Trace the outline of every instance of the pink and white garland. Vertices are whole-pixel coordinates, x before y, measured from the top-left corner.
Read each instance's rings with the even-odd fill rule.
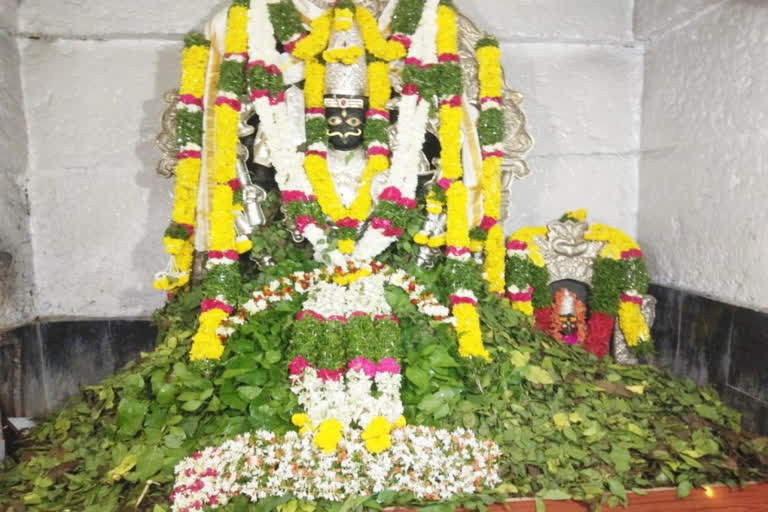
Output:
[[[359,357],[349,362],[346,369],[316,369],[310,366],[303,357],[296,357],[290,365],[292,390],[298,397],[298,403],[309,417],[311,423],[315,428],[326,420],[334,419],[340,422],[344,431],[354,427],[365,429],[373,419],[380,416],[385,418],[393,425],[403,413],[403,407],[400,397],[400,390],[402,378],[400,367],[394,359],[388,358],[381,360],[378,364],[363,357]]]
[[[271,497],[291,495],[302,501],[328,500],[338,503],[352,496],[367,495],[388,490],[434,501],[448,500],[457,495],[480,493],[501,484],[497,462],[501,454],[499,447],[491,440],[478,440],[471,431],[460,429],[449,431],[417,426],[407,426],[392,431],[392,448],[380,454],[369,453],[358,431],[352,431],[340,441],[337,453],[327,454],[313,446],[312,436],[289,432],[282,437],[264,430],[241,435],[216,447],[209,447],[181,461],[175,468],[176,479],[171,497],[173,512],[196,512],[207,506],[213,509],[227,505],[235,496],[246,495],[253,503]]]

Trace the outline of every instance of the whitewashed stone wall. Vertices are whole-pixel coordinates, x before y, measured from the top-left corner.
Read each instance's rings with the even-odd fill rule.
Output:
[[[19,8],[17,31],[22,58],[22,73],[30,138],[29,169],[38,311],[41,316],[93,317],[147,315],[164,301],[162,295],[151,288],[152,274],[166,264],[160,239],[171,209],[171,183],[156,176],[154,169],[158,155],[153,147],[164,91],[177,86],[181,34],[198,27],[227,2],[220,0],[147,0],[90,2],[83,0],[24,0]],[[516,214],[506,228],[546,223],[570,209],[590,208],[592,217],[636,233],[640,106],[643,56],[632,37],[632,0],[459,0],[459,8],[501,39],[508,82],[527,97],[523,106],[536,144],[529,160],[534,176],[516,184],[513,199]]]
[[[764,69],[768,58],[768,3],[759,1],[703,0],[675,2],[645,0],[637,2],[637,36],[646,39],[645,89],[643,98],[642,153],[640,184],[639,238],[648,255],[654,281],[753,308],[768,310],[768,274],[763,270],[768,252],[768,209],[765,204],[768,193],[768,77]]]
[[[27,142],[20,74],[20,60],[16,40],[12,35],[16,25],[16,0],[1,0],[0,5],[0,331],[22,324],[32,318],[35,313],[34,306],[32,248],[29,227],[26,174],[27,160]]]
[[[525,95],[523,109],[528,116],[529,130],[536,142],[528,160],[532,171],[532,177],[516,183],[512,196],[513,214],[506,227],[509,232],[525,225],[543,225],[559,217],[566,211],[587,207],[591,219],[617,226],[634,235],[636,231],[640,109],[643,75],[643,51],[634,43],[632,28],[633,2],[622,0],[584,0],[574,1],[552,0],[457,0],[457,6],[480,26],[501,39],[504,64],[508,84]]]

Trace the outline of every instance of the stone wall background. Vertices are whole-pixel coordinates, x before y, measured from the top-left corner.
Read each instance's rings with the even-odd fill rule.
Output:
[[[768,242],[766,198],[768,191],[768,78],[763,67],[768,59],[768,3],[756,0],[689,0],[682,2],[639,0],[636,4],[636,36],[645,42],[645,85],[643,97],[642,148],[639,196],[639,239],[647,254],[655,282],[750,308],[768,311],[768,274],[763,269]]]
[[[19,326],[35,316],[32,242],[30,232],[27,178],[27,129],[25,120],[21,79],[21,61],[16,37],[17,7],[16,0],[0,0],[0,328]]]

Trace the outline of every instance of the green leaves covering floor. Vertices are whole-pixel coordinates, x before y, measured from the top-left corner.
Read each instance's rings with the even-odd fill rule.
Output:
[[[738,414],[724,407],[713,390],[673,378],[653,368],[620,366],[555,341],[534,330],[526,319],[495,297],[487,297],[480,305],[486,345],[494,356],[491,364],[459,359],[453,330],[419,315],[403,293],[392,288],[387,297],[400,320],[405,354],[403,396],[408,422],[449,428],[463,426],[493,439],[503,448],[502,473],[505,483],[496,490],[442,504],[419,504],[413,497],[384,492],[376,496],[354,498],[343,504],[301,504],[289,497],[267,500],[255,505],[239,498],[222,510],[277,510],[288,512],[376,510],[394,504],[424,505],[423,511],[449,511],[462,504],[471,510],[485,510],[488,504],[511,497],[530,496],[551,500],[577,499],[596,504],[625,502],[627,493],[655,487],[677,486],[682,497],[697,485],[719,482],[731,485],[768,478],[768,440],[740,433]],[[230,339],[222,365],[191,365],[186,361],[200,298],[199,289],[179,294],[155,319],[160,331],[160,347],[97,386],[86,388],[61,411],[43,420],[19,451],[17,460],[6,460],[0,472],[0,504],[33,511],[75,510],[88,512],[169,510],[174,464],[192,452],[252,429],[286,432],[298,404],[289,389],[286,350],[301,303],[288,301],[254,318]],[[440,267],[419,277],[427,283],[439,283]],[[254,286],[274,277],[264,274]],[[279,267],[271,272],[276,275],[288,269]]]

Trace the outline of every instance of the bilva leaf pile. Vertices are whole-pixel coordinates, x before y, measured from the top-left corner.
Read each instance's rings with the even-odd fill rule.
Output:
[[[683,497],[694,487],[714,483],[737,484],[768,479],[768,440],[740,432],[740,416],[723,405],[714,390],[674,378],[654,368],[621,366],[556,341],[534,329],[527,319],[496,297],[488,295],[479,304],[486,345],[494,359],[491,364],[459,358],[453,329],[419,314],[403,291],[389,288],[386,298],[400,321],[404,376],[402,397],[409,424],[471,428],[478,436],[493,438],[502,448],[501,472],[505,484],[479,495],[460,497],[446,504],[420,503],[414,497],[388,492],[352,499],[345,503],[299,503],[290,496],[249,504],[242,497],[217,510],[248,511],[377,510],[390,505],[411,505],[433,511],[453,510],[460,505],[481,511],[491,503],[522,496],[615,504],[625,502],[627,493],[651,488],[676,486]],[[199,287],[179,293],[154,319],[159,329],[158,348],[98,385],[86,388],[58,412],[44,419],[0,470],[0,505],[31,511],[168,511],[174,465],[192,452],[258,428],[283,433],[292,429],[291,416],[300,409],[289,387],[287,349],[302,302],[296,298],[250,318],[229,340],[221,364],[190,364],[187,357],[201,296]],[[400,248],[401,257],[389,256],[389,262],[408,269],[439,295],[442,267],[420,272],[407,261],[414,248]],[[253,289],[302,266],[289,259],[257,277],[247,288]],[[272,250],[287,250],[280,243]]]

